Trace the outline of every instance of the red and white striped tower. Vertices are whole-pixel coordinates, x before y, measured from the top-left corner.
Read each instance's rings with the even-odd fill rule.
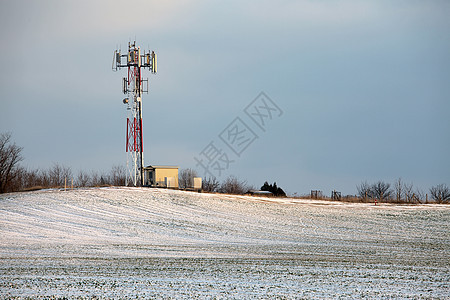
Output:
[[[126,137],[127,169],[126,185],[139,186],[144,186],[144,180],[143,141],[142,110],[142,93],[148,93],[148,79],[142,79],[141,68],[148,68],[152,73],[156,73],[156,55],[154,51],[146,53],[145,50],[141,55],[141,49],[134,42],[128,44],[128,50],[127,54],[121,54],[120,50],[116,50],[114,54],[113,70],[116,71],[122,67],[127,67],[128,71],[128,76],[123,79],[123,93],[127,95],[123,102],[127,107],[128,114],[127,118]],[[121,61],[126,60],[126,63]]]

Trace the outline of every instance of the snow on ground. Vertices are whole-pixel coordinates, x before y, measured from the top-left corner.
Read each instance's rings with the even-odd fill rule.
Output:
[[[449,286],[450,272],[450,207],[445,205],[380,205],[295,199],[284,199],[197,193],[160,189],[132,188],[95,188],[69,191],[48,190],[35,192],[0,195],[0,297],[91,297],[119,298],[134,296],[145,298],[317,298],[450,298]]]

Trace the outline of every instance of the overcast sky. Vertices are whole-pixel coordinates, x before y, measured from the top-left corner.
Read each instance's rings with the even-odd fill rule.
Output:
[[[399,177],[425,191],[433,185],[444,183],[450,186],[450,17],[450,1],[16,1],[0,1],[1,74],[0,132],[10,131],[16,143],[24,148],[24,165],[30,168],[49,168],[54,162],[70,166],[75,174],[80,170],[108,170],[114,165],[126,165],[125,142],[126,108],[122,102],[121,81],[127,70],[111,72],[113,51],[118,47],[126,51],[128,42],[136,39],[137,44],[158,54],[158,73],[154,75],[144,71],[150,82],[150,92],[143,95],[144,152],[145,164],[164,164],[196,169],[203,176],[204,170],[198,162],[206,163],[206,155],[219,154],[214,162],[222,165],[221,175],[210,161],[213,173],[221,180],[232,174],[258,187],[265,181],[276,182],[290,194],[321,190],[327,195],[334,189],[345,194],[356,194],[356,184],[381,180],[392,182]],[[260,116],[251,112],[259,107]]]

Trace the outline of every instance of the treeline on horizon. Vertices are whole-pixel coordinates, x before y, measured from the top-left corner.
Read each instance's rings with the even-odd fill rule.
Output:
[[[126,171],[124,167],[118,165],[114,166],[107,172],[99,172],[93,171],[89,172],[81,171],[74,175],[71,168],[57,163],[46,169],[29,169],[19,164],[23,161],[22,149],[13,142],[11,133],[0,133],[0,193],[36,190],[48,188],[57,188],[115,186],[125,186],[126,180]],[[337,198],[324,196],[320,193],[301,195],[301,198],[329,199],[353,202],[373,202],[408,203],[412,204],[419,203],[450,203],[450,188],[445,184],[439,184],[430,188],[428,194],[414,187],[412,183],[404,183],[400,177],[392,184],[380,180],[371,184],[364,182],[357,185],[357,195],[348,195]],[[277,186],[276,182],[270,184],[266,181],[260,188],[256,188],[245,181],[231,175],[221,182],[215,177],[202,179],[202,191],[232,194],[245,194],[252,190],[269,191],[274,197],[287,197],[282,188]],[[193,177],[197,177],[197,171],[190,169],[182,169],[179,173],[179,189],[185,189],[192,186]]]

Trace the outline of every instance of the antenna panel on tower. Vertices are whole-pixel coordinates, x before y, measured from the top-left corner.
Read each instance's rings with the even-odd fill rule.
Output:
[[[126,94],[127,94],[128,90],[128,83],[127,78],[124,77],[123,80],[123,93]]]
[[[152,73],[156,73],[157,71],[157,61],[156,54],[153,50],[152,53]]]
[[[120,67],[121,63],[121,54],[120,52],[116,52],[116,67]]]

